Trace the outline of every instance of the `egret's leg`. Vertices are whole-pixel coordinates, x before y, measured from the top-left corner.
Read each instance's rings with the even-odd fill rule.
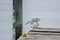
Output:
[[[38,21],[37,23],[36,21],[37,25],[38,27],[39,25]]]

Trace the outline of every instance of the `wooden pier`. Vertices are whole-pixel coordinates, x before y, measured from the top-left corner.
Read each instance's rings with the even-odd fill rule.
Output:
[[[17,40],[60,40],[60,29],[56,29],[48,28],[35,28],[31,30],[28,32],[28,37],[26,38],[21,37]]]

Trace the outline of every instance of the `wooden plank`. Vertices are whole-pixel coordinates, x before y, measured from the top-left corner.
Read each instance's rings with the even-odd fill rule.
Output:
[[[60,30],[56,29],[57,30],[53,29],[32,29],[34,30],[30,30],[30,32],[49,32],[60,33]]]

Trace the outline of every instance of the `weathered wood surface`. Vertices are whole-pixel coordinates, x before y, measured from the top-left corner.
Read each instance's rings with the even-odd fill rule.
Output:
[[[51,28],[35,28],[32,30],[29,31],[36,32],[56,32],[54,33],[58,32],[59,34],[60,30],[60,29],[53,28],[55,29]]]
[[[28,32],[28,38],[23,38],[21,37],[18,40],[60,40],[60,30],[58,30],[56,31],[52,29],[52,31],[49,32],[44,32],[44,31],[49,31],[45,29],[33,29],[33,30],[31,30]],[[42,33],[41,31],[43,31]],[[59,31],[59,33],[57,31]],[[54,31],[54,32],[51,32]],[[51,30],[49,29],[49,30]],[[34,30],[34,31],[33,30]],[[36,31],[37,30],[37,31]],[[54,32],[55,32],[55,33]]]

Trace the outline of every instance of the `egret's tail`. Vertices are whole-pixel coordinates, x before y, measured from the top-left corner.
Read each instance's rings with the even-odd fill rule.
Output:
[[[24,25],[26,25],[31,21],[29,21]]]

